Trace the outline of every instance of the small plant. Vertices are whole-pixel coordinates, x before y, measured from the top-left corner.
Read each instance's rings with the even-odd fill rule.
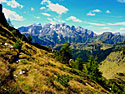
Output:
[[[52,66],[56,66],[57,65],[50,63],[52,62],[48,62],[48,65]]]
[[[16,30],[12,30],[12,32],[15,36],[17,33],[17,31]]]
[[[18,39],[14,45],[12,46],[16,49],[19,49],[20,50],[22,46],[22,44],[20,40]]]
[[[69,86],[68,82],[73,78],[71,76],[67,75],[63,74],[65,75],[59,75],[61,74],[57,75],[58,79],[57,77],[57,81],[63,85],[63,86],[68,87]]]
[[[27,64],[27,62],[23,59],[21,59],[21,64]]]

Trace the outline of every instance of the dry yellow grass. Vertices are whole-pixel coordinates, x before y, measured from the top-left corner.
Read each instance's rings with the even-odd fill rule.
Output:
[[[112,79],[116,77],[117,77],[117,73],[124,73],[125,75],[125,58],[123,54],[123,51],[116,51],[118,52],[113,52],[101,63],[100,67],[100,71],[104,72],[102,73],[104,74],[102,75],[108,79]]]
[[[82,94],[92,94],[96,93],[100,94],[107,93],[109,92],[107,91],[100,86],[100,85],[96,83],[88,77],[82,72],[74,70],[63,64],[53,58],[53,53],[48,52],[42,49],[40,49],[30,44],[25,42],[26,41],[21,41],[23,45],[22,44],[22,49],[21,49],[19,54],[19,51],[16,49],[11,49],[2,45],[0,45],[0,55],[2,59],[6,61],[5,63],[1,61],[0,62],[0,76],[4,74],[6,74],[3,76],[7,77],[6,75],[10,75],[8,74],[9,72],[11,77],[8,80],[11,78],[12,82],[10,82],[8,86],[11,87],[11,84],[13,84],[18,87],[17,88],[13,90],[20,90],[20,92],[16,93],[18,92],[14,93],[17,94],[23,92],[29,94],[73,94],[77,93]],[[7,35],[8,37],[12,37],[11,38],[7,38],[3,36],[0,36],[0,41],[1,43],[3,39],[5,42],[14,44],[15,42],[11,40],[13,36],[15,38],[16,38],[9,30],[4,27],[1,27],[5,30],[11,34],[12,34],[12,36]],[[11,72],[8,71],[6,67],[9,67],[9,69]],[[14,57],[16,58],[16,62],[15,59],[12,59],[10,58]],[[63,77],[64,75],[66,76],[64,79]],[[18,54],[20,56],[15,56]],[[74,71],[78,73],[76,73],[72,72]],[[79,75],[80,73],[82,76],[82,77]],[[64,85],[67,84],[67,86]],[[6,88],[6,86],[3,87]],[[10,61],[11,59],[11,64]],[[23,71],[24,73],[21,72]],[[69,78],[71,77],[72,79]]]

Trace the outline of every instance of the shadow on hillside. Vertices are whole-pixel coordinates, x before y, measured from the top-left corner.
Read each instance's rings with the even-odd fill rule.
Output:
[[[99,63],[104,60],[105,60],[108,55],[112,52],[114,48],[110,48],[106,50],[96,50],[92,52],[93,56],[97,56],[97,62]],[[83,61],[84,62],[88,62],[89,56],[91,55],[91,51],[86,50],[82,50],[74,49],[72,50],[73,56],[73,58],[76,59],[77,57],[81,57]]]

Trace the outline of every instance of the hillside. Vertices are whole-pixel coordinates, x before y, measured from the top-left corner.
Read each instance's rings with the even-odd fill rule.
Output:
[[[21,32],[21,33],[27,36],[29,35],[27,34],[31,34],[32,38],[33,38],[33,42],[37,43],[51,47],[53,47],[57,44],[64,44],[67,40],[70,43],[82,43],[95,42],[102,41],[109,44],[116,44],[120,42],[123,42],[125,40],[125,36],[123,36],[119,34],[114,34],[110,32],[104,32],[103,34],[99,35],[98,35],[92,31],[79,26],[70,26],[64,23],[62,24],[58,24],[54,25],[50,24],[47,24],[43,26],[39,23],[38,23],[36,24],[35,24],[27,26],[23,26],[17,29]]]
[[[98,42],[83,43],[71,43],[70,46],[72,50],[73,58],[75,59],[80,56],[84,62],[88,62],[89,57],[92,51],[93,53],[94,56],[98,56],[98,60],[96,61],[101,62],[102,61],[107,57],[105,56],[109,55],[113,48],[113,46],[109,44],[103,43],[102,41],[98,41]],[[58,50],[63,46],[61,44],[58,44],[54,47],[52,47],[56,50]]]
[[[93,93],[100,94],[105,94],[109,92],[111,90],[107,89],[107,90],[103,88],[103,87],[93,80],[83,72],[69,67],[64,64],[63,64],[56,60],[55,59],[52,52],[50,51],[51,49],[40,45],[34,46],[34,44],[28,42],[25,38],[25,36],[21,35],[17,30],[11,27],[7,26],[3,26],[3,25],[0,20],[0,93],[3,94],[76,94],[74,93],[81,94],[79,93],[86,94],[95,94]]]
[[[113,47],[112,45],[104,43],[105,42],[99,41],[97,42],[83,43],[73,43],[71,44],[71,48],[74,49],[87,50],[105,50],[110,48]]]
[[[107,58],[103,61],[101,63],[100,67],[100,71],[102,71],[104,77],[108,78],[106,79],[111,79],[120,78],[124,80],[125,80],[125,55],[124,50],[119,51],[111,52],[109,56],[107,56]]]

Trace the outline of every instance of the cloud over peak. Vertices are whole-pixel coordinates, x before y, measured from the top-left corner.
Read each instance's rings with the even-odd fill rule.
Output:
[[[109,27],[102,27],[101,29],[105,30],[109,30],[111,28]]]
[[[83,21],[73,16],[71,16],[65,20],[68,20],[66,21],[72,20],[74,22],[81,22]]]

